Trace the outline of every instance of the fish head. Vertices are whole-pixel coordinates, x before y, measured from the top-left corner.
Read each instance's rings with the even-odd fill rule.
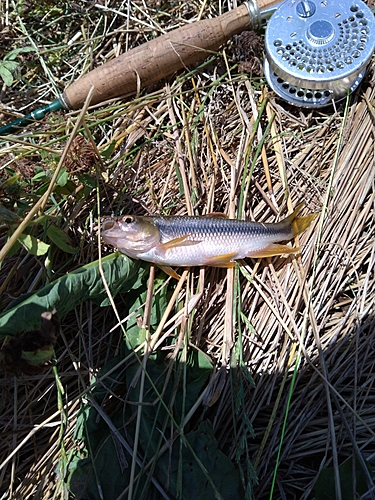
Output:
[[[135,257],[152,249],[160,242],[160,233],[158,228],[150,217],[134,216],[128,215],[118,218],[105,218],[102,223],[101,235],[106,242],[116,247],[125,254],[131,257]]]

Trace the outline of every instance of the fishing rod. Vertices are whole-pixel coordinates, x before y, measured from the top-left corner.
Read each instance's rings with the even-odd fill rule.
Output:
[[[273,90],[282,98],[293,105],[310,108],[322,107],[344,98],[357,89],[364,77],[367,65],[375,49],[375,23],[373,13],[362,0],[287,0],[281,3],[270,0],[250,0],[239,7],[218,17],[188,24],[139,46],[96,68],[77,80],[67,88],[56,101],[0,128],[0,135],[6,135],[16,131],[33,121],[42,119],[47,113],[63,109],[76,110],[82,106],[91,88],[93,88],[91,104],[97,104],[113,98],[130,95],[172,74],[178,70],[204,59],[233,36],[245,30],[258,30],[267,24],[265,36],[265,58],[264,67],[266,79]]]
[[[81,108],[91,88],[94,88],[90,104],[94,105],[113,98],[135,94],[140,89],[149,86],[185,67],[204,59],[233,36],[245,30],[258,30],[265,25],[280,4],[278,0],[251,0],[236,8],[215,18],[207,19],[188,24],[130,50],[94,69],[74,82],[52,103],[36,110],[0,128],[0,136],[18,132],[22,128],[36,120],[42,120],[47,113],[63,110],[76,110]]]

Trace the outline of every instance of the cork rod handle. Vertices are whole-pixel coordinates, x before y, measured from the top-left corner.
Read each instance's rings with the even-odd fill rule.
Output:
[[[231,37],[247,29],[251,29],[252,23],[247,5],[243,5],[218,17],[204,20],[189,24],[154,39],[125,53],[95,69],[77,80],[67,88],[61,96],[61,100],[68,109],[79,109],[83,104],[90,89],[94,87],[91,104],[96,104],[112,98],[136,93],[137,89],[146,87],[168,76],[182,68],[204,59],[211,53],[215,51]],[[261,10],[268,8],[279,3],[272,0],[259,0],[257,3]]]

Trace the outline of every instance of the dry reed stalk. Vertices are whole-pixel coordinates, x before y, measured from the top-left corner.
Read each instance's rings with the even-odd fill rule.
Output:
[[[151,338],[149,349],[171,349],[171,359],[176,353],[165,341],[178,332],[178,341],[206,353],[220,371],[185,418],[185,423],[198,419],[204,400],[221,448],[234,460],[240,444],[233,437],[244,436],[249,455],[255,463],[260,485],[255,487],[255,498],[268,498],[278,450],[282,445],[274,498],[309,498],[319,471],[348,457],[359,452],[371,463],[375,463],[373,349],[375,327],[374,140],[373,132],[375,91],[368,85],[351,100],[343,129],[341,149],[337,152],[344,115],[343,109],[310,111],[292,108],[231,69],[232,50],[229,45],[224,60],[220,55],[208,66],[179,74],[160,87],[126,102],[117,102],[94,108],[85,120],[100,151],[104,151],[113,143],[115,148],[107,163],[99,201],[102,214],[116,212],[182,214],[221,211],[262,221],[274,221],[304,199],[307,212],[324,208],[319,225],[311,228],[300,237],[301,256],[260,261],[247,260],[238,274],[212,268],[184,272],[166,309],[164,317]],[[50,369],[43,374],[1,380],[3,441],[0,463],[19,447],[1,474],[2,486],[16,498],[50,498],[52,491],[64,492],[64,484],[55,469],[64,454],[58,439],[60,422],[54,375]],[[65,57],[72,47],[80,46],[81,56],[72,58],[65,74],[59,75],[62,86],[82,73],[89,64],[114,57],[119,51],[191,20],[216,15],[228,8],[228,3],[170,4],[167,17],[150,2],[128,2],[123,9],[101,9],[99,19],[85,25],[95,29],[82,33],[79,25],[72,25],[69,46],[58,48]],[[72,438],[79,404],[96,373],[117,351],[121,336],[119,325],[125,320],[126,297],[117,297],[114,303],[118,318],[112,309],[83,305],[62,321],[62,336],[56,347],[58,372],[65,391],[66,412],[65,448],[71,450],[77,445]],[[0,154],[8,169],[24,158],[43,163],[42,153],[61,153],[76,116],[70,116],[35,125],[31,136],[2,142]],[[84,203],[65,200],[64,209],[68,220],[75,221],[70,230],[82,249],[75,263],[52,261],[52,271],[56,276],[67,271],[63,265],[77,267],[96,258],[98,251],[97,239],[87,230],[90,211],[98,214],[96,194],[87,198]],[[36,289],[44,279],[44,262],[22,252],[8,260],[1,269],[4,301],[7,305],[15,295]],[[233,428],[233,401],[240,394],[228,375],[235,364],[229,357],[231,344],[238,341],[240,329],[242,359],[255,384],[243,383],[243,407]],[[285,436],[280,443],[294,368],[295,383],[287,414]],[[132,355],[112,369],[124,369],[136,359]],[[37,92],[48,92],[53,83],[47,79]],[[254,428],[255,437],[250,436],[245,413]],[[332,450],[332,435],[337,442]]]

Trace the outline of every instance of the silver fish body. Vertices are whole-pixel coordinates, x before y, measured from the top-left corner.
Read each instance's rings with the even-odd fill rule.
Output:
[[[235,261],[249,257],[265,257],[297,252],[298,248],[278,244],[278,242],[291,240],[309,225],[316,214],[297,218],[300,205],[292,215],[277,223],[260,223],[229,219],[223,215],[192,217],[174,217],[152,216],[148,217],[126,216],[119,218],[108,218],[103,221],[102,230],[102,236],[105,241],[115,246],[122,252],[130,257],[137,258],[163,266],[193,266],[208,265],[220,267],[232,267]]]
[[[161,244],[181,238],[187,235],[185,240],[178,245],[169,247],[165,252],[159,247],[154,247],[140,257],[151,262],[161,262],[173,266],[190,266],[205,265],[220,264],[222,256],[224,262],[242,259],[262,250],[276,241],[290,240],[293,236],[290,226],[273,224],[266,225],[262,224],[218,217],[174,217],[170,218],[160,217],[154,217],[153,221],[160,231],[160,240]]]

